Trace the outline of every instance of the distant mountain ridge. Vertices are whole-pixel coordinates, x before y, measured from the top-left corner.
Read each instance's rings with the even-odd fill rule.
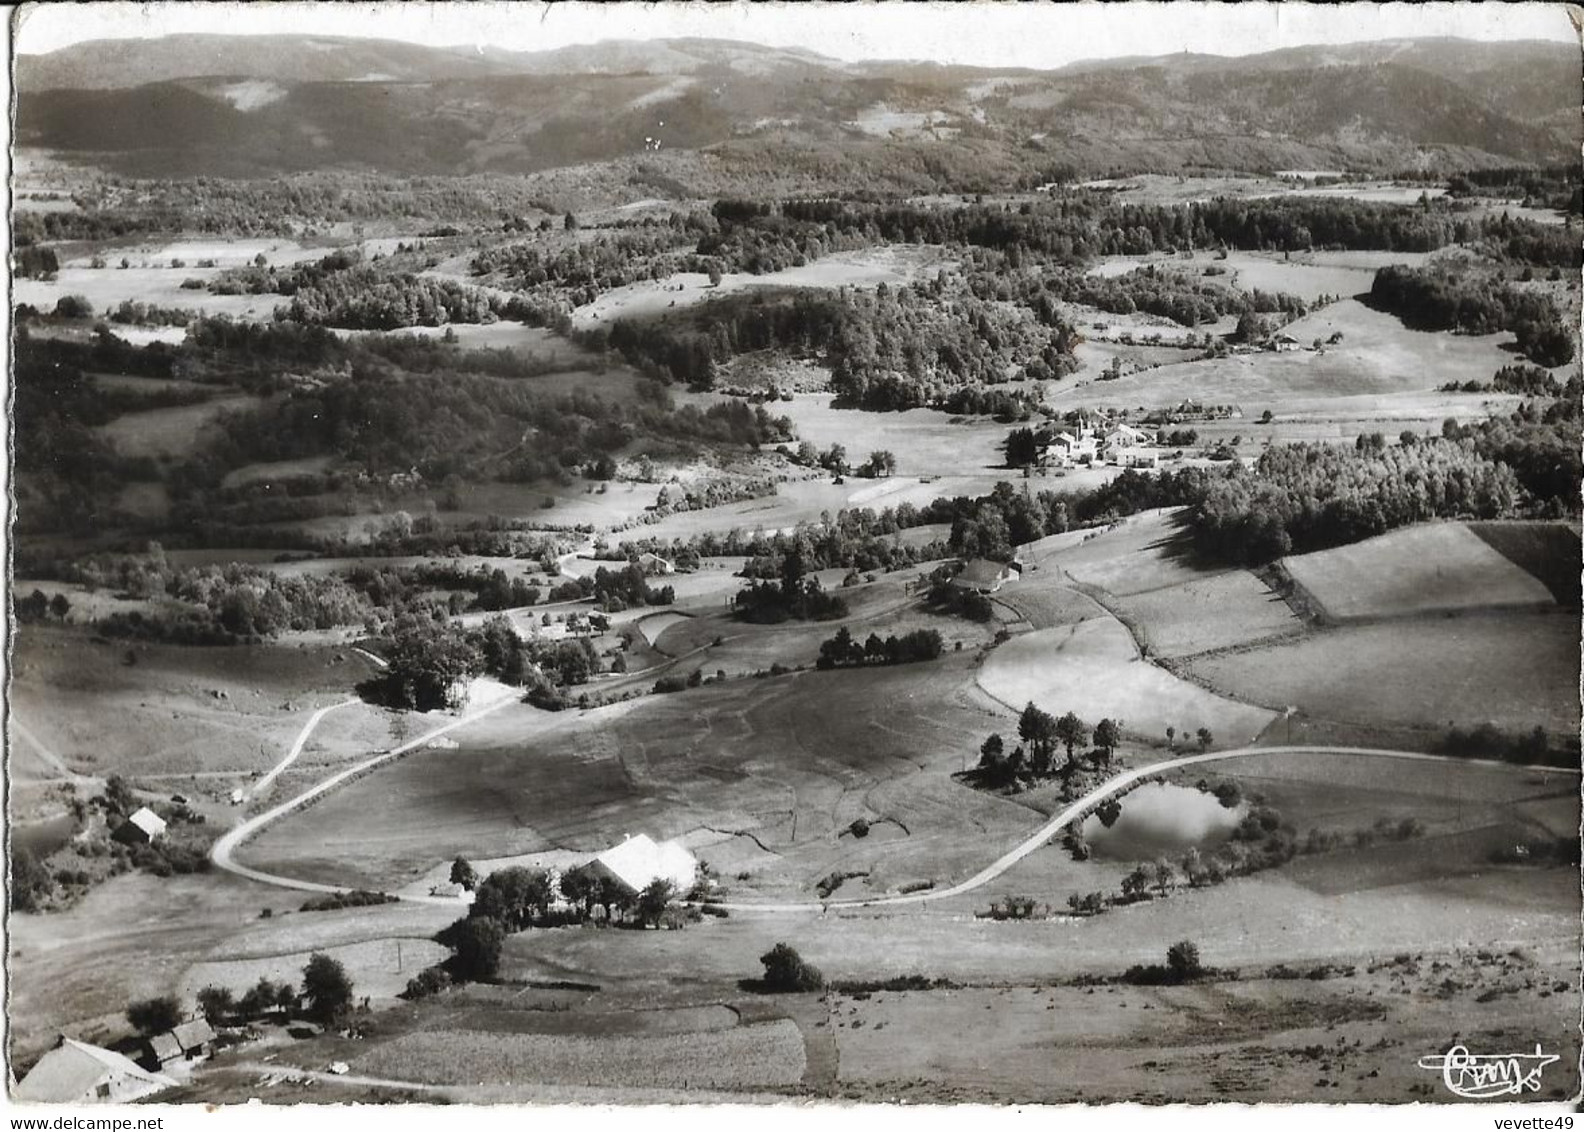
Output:
[[[1062,161],[1087,172],[1115,169],[1342,167],[1380,170],[1578,160],[1582,66],[1575,45],[1536,41],[1490,43],[1434,38],[1295,48],[1248,56],[1179,55],[1090,61],[1048,71],[896,61],[842,62],[809,51],[711,39],[610,41],[533,53],[318,36],[180,36],[148,40],[86,42],[43,55],[18,56],[18,143],[131,174],[259,176],[314,169],[357,169],[399,174],[530,172],[676,151],[799,152],[816,162],[880,148],[923,166],[969,151],[1005,169]]]

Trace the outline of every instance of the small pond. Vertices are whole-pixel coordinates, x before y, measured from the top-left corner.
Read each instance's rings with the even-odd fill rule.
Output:
[[[1174,856],[1195,847],[1208,851],[1226,841],[1246,812],[1245,806],[1224,807],[1214,794],[1172,784],[1148,783],[1119,798],[1121,813],[1108,828],[1099,812],[1085,819],[1081,830],[1096,856],[1116,860],[1152,860],[1161,856]]]

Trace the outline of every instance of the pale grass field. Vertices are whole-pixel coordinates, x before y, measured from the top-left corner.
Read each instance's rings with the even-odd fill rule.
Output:
[[[1240,570],[1114,600],[1118,609],[1153,655],[1177,657],[1244,644],[1276,635],[1303,631],[1304,625],[1285,602],[1249,572]]]
[[[1341,621],[1503,607],[1533,608],[1554,606],[1550,592],[1537,579],[1504,557],[1460,523],[1433,523],[1402,529],[1353,545],[1284,559],[1283,568],[1322,605],[1329,618]]]
[[[1017,636],[993,650],[980,672],[978,682],[985,691],[1014,710],[1031,701],[1058,716],[1071,709],[1092,725],[1103,717],[1119,721],[1125,731],[1152,739],[1173,725],[1184,736],[1208,726],[1222,746],[1241,746],[1252,742],[1274,717],[1273,712],[1218,696],[1140,659],[1133,637],[1120,622],[1106,615],[1093,617],[1074,625],[1037,631]]]
[[[1539,725],[1559,734],[1576,733],[1579,723],[1578,693],[1579,665],[1577,613],[1471,613],[1455,618],[1429,618],[1348,625],[1308,635],[1302,639],[1190,660],[1188,669],[1194,678],[1228,695],[1271,706],[1296,705],[1318,719],[1425,729],[1427,738],[1435,739],[1452,723],[1468,728],[1488,721],[1510,731],[1525,731]]]
[[[795,1023],[785,1020],[718,1031],[650,1037],[593,1038],[567,1035],[510,1034],[441,1030],[406,1035],[374,1046],[354,1062],[354,1072],[403,1080],[455,1083],[582,1085],[643,1087],[762,1088],[797,1084],[804,1070],[803,1041]]]

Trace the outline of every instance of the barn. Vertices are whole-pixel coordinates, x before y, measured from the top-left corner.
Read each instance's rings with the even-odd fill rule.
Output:
[[[692,853],[675,840],[658,843],[645,834],[628,837],[619,844],[599,854],[590,862],[590,866],[597,874],[614,880],[636,895],[656,879],[668,880],[678,894],[688,892],[697,881],[698,861]]]
[[[124,1056],[113,1051],[62,1037],[59,1043],[41,1058],[15,1088],[11,1096],[18,1102],[48,1104],[127,1103],[174,1086],[177,1082],[162,1074],[146,1071]]]
[[[114,832],[113,839],[126,844],[145,844],[152,843],[164,835],[167,825],[165,821],[147,807],[142,807],[129,816]]]
[[[967,562],[963,568],[952,580],[952,585],[960,589],[969,589],[984,594],[997,592],[1004,583],[1018,576],[1019,571],[1016,566],[984,559],[976,559]]]

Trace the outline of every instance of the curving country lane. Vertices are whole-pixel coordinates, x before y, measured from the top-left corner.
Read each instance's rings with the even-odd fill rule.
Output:
[[[348,887],[304,880],[265,872],[239,863],[235,858],[236,850],[269,825],[353,779],[459,728],[483,718],[518,700],[513,696],[508,696],[458,717],[415,738],[336,773],[305,791],[243,822],[216,841],[211,850],[211,859],[215,866],[239,876],[276,887],[316,893],[337,894],[349,891]],[[300,750],[314,726],[338,704],[319,711],[299,735],[295,749]],[[459,898],[427,896],[403,896],[403,900],[417,903],[460,904]]]
[[[1304,745],[1294,746],[1249,747],[1177,757],[1122,772],[1098,786],[1051,817],[1030,836],[977,873],[954,886],[914,893],[836,901],[784,903],[723,903],[718,905],[731,911],[752,912],[822,912],[832,909],[919,904],[958,896],[984,886],[1059,835],[1065,827],[1095,805],[1142,780],[1170,770],[1251,756],[1294,755],[1345,755],[1503,767],[1515,771],[1533,771],[1578,775],[1579,770],[1550,767],[1523,766],[1486,760],[1451,759],[1445,756],[1383,749]]]
[[[1094,806],[1145,779],[1171,770],[1249,757],[1300,755],[1341,755],[1501,767],[1507,770],[1579,775],[1578,769],[1517,765],[1486,760],[1449,759],[1445,756],[1385,749],[1310,745],[1249,747],[1180,756],[1122,771],[1059,811],[1028,836],[977,873],[950,887],[913,893],[844,900],[791,902],[721,902],[718,907],[744,913],[822,913],[832,909],[921,904],[956,897],[983,887],[1058,836],[1065,827]],[[445,734],[484,717],[517,700],[509,696],[454,719],[410,741],[342,770],[298,795],[246,821],[217,840],[210,855],[216,867],[263,884],[313,893],[344,893],[348,888],[273,874],[236,862],[236,850],[272,823],[347,782]],[[291,754],[272,774],[288,765],[319,721],[330,711],[346,704],[338,704],[316,711],[298,737]],[[408,894],[399,898],[407,902],[461,906],[463,898]]]

